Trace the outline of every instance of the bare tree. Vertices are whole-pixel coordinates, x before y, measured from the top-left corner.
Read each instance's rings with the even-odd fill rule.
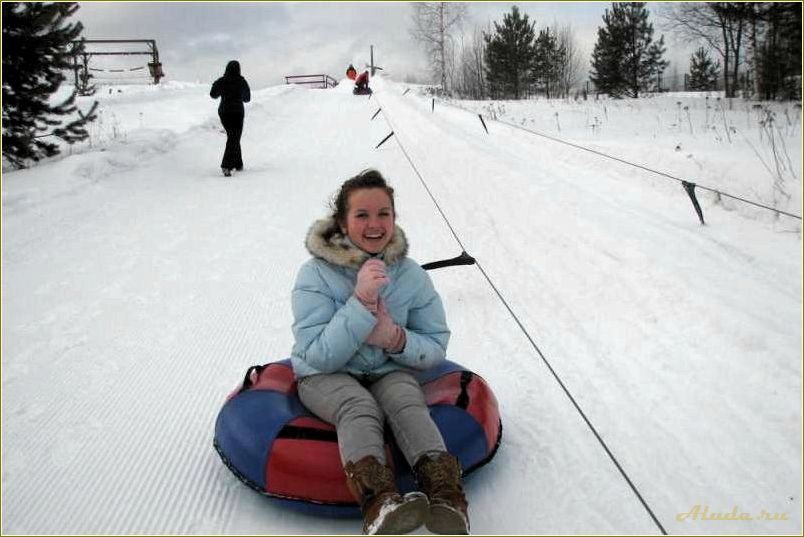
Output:
[[[564,24],[557,29],[558,48],[563,51],[558,68],[558,72],[559,92],[562,97],[568,97],[571,90],[579,84],[581,80],[584,62],[583,53],[576,40],[574,31],[571,24]]]
[[[753,95],[763,99],[800,99],[801,77],[801,50],[802,12],[800,3],[783,2],[752,3],[753,11],[748,13],[749,39],[748,55],[752,72],[748,82],[753,82]]]
[[[480,27],[475,26],[471,39],[468,44],[462,42],[460,60],[456,88],[461,95],[474,99],[483,99],[487,94],[486,82],[484,77],[485,67],[485,43],[482,36],[483,31]]]
[[[440,82],[443,91],[449,92],[448,84],[454,63],[455,40],[452,33],[461,25],[466,16],[467,10],[465,3],[439,2],[415,2],[411,4],[413,9],[411,35],[424,46],[431,67],[436,77]]]
[[[741,62],[741,53],[744,45],[743,40],[748,29],[747,16],[754,8],[750,3],[736,2],[713,2],[705,3],[680,2],[666,4],[660,15],[664,28],[678,33],[685,38],[708,44],[711,48],[719,53],[723,60],[724,88],[727,97],[735,97],[739,81],[739,70]]]
[[[671,62],[672,67],[670,77],[670,82],[668,83],[668,87],[669,91],[680,91],[684,88],[681,84],[681,76],[679,72],[678,62]]]
[[[467,45],[464,40],[464,34],[460,35],[460,44],[458,50],[459,57],[457,71],[453,79],[452,86],[454,92],[461,96],[467,96],[471,93],[470,86],[471,75],[469,71],[471,65],[469,57],[471,44]]]

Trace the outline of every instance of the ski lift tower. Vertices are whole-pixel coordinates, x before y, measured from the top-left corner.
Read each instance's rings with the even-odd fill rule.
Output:
[[[379,66],[375,66],[374,63],[374,58],[373,45],[370,45],[370,73],[372,77],[374,77],[376,70],[383,70],[383,68]]]
[[[134,71],[144,69],[145,65],[128,69],[94,69],[89,66],[91,58],[95,56],[117,56],[146,55],[151,57],[151,61],[147,63],[150,76],[153,80],[153,84],[159,84],[160,79],[165,76],[163,70],[155,40],[149,39],[130,40],[118,39],[84,39],[73,42],[73,66],[75,77],[75,84],[81,94],[85,96],[89,91],[89,79],[93,77],[89,74],[89,70],[115,72]],[[113,45],[122,47],[138,45],[132,48],[144,48],[139,45],[143,45],[149,50],[130,50],[106,51],[97,49],[87,50],[87,45]]]

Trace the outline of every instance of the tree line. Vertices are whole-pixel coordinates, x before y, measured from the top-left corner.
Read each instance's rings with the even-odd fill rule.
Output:
[[[485,28],[476,27],[468,38],[461,31],[467,16],[467,4],[444,2],[419,2],[413,4],[413,37],[425,46],[440,92],[473,99],[518,99],[536,95],[548,97],[567,97],[588,87],[581,82],[588,80],[593,91],[616,97],[637,97],[647,92],[667,91],[663,76],[668,65],[664,35],[654,37],[654,28],[646,2],[614,2],[604,13],[593,50],[588,58],[580,49],[572,25],[554,23],[537,30],[535,22],[515,6],[498,21],[493,21]],[[759,99],[801,99],[801,4],[790,2],[680,2],[660,5],[657,15],[661,28],[685,41],[700,44],[691,56],[684,77],[684,90],[723,90],[727,97],[740,96]]]
[[[468,4],[448,2],[412,2],[413,11],[411,33],[427,53],[440,92],[472,99],[518,99],[536,95],[566,99],[588,77],[594,91],[617,97],[638,97],[646,92],[663,91],[662,76],[668,65],[663,34],[656,39],[645,2],[615,2],[605,11],[590,58],[580,50],[572,25],[553,23],[537,30],[535,21],[515,7],[485,28],[476,27],[466,41],[460,30],[467,17]],[[3,159],[16,168],[60,153],[56,139],[68,144],[87,139],[87,124],[95,119],[96,103],[85,112],[77,109],[75,88],[61,103],[51,102],[77,55],[81,53],[82,23],[69,21],[79,7],[75,2],[2,2]],[[691,55],[684,90],[723,89],[727,97],[741,96],[759,99],[801,99],[801,2],[678,2],[660,6],[658,17],[664,29],[701,46]]]
[[[695,53],[696,60],[695,71],[691,70],[690,76],[697,75],[705,56],[717,57],[709,60],[714,63],[712,70],[722,77],[724,91],[727,97],[736,97],[741,93],[748,97],[767,100],[778,99],[801,99],[801,52],[802,4],[798,2],[730,2],[686,3],[669,4],[660,14],[667,29],[675,32],[683,38],[693,40],[704,45]]]

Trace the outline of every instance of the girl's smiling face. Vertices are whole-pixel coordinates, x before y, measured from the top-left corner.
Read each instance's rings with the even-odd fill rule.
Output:
[[[349,194],[347,205],[348,209],[345,223],[341,225],[342,230],[356,246],[369,253],[374,254],[381,252],[393,238],[395,227],[395,217],[392,200],[383,188],[361,188]]]

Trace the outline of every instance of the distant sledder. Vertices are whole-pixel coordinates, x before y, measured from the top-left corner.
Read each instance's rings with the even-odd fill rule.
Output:
[[[353,95],[368,95],[372,94],[372,90],[369,86],[369,75],[368,71],[365,71],[355,78],[355,87],[353,90]]]
[[[358,95],[368,95],[372,93],[372,91],[369,87],[369,75],[368,71],[365,71],[359,75],[353,65],[349,64],[346,73],[347,78],[355,81],[355,86],[353,90],[353,94]]]

